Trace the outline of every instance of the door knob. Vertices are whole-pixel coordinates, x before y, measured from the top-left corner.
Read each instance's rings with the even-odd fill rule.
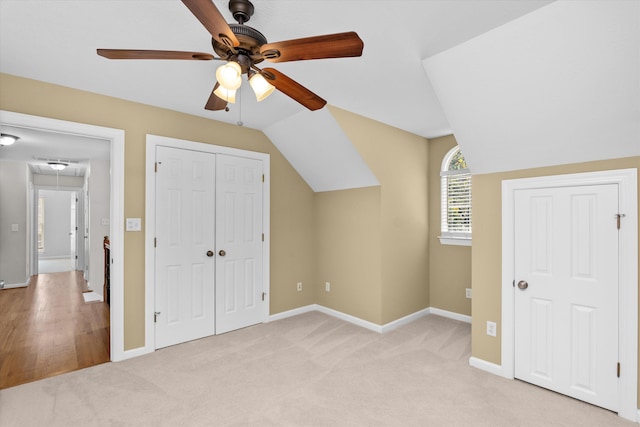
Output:
[[[207,257],[212,257],[214,254],[214,252],[210,250],[209,249],[206,253]]]
[[[517,285],[519,289],[524,290],[528,288],[528,283],[526,281],[522,280],[520,281],[519,281]]]
[[[227,254],[226,253],[224,250],[220,250],[219,253],[220,256],[223,257]]]

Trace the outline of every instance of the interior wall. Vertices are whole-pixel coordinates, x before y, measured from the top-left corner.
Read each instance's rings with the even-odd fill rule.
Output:
[[[429,232],[428,213],[428,141],[424,138],[335,107],[330,107],[330,111],[372,171],[380,183],[380,231],[373,230],[372,233],[380,232],[380,259],[371,259],[369,269],[379,263],[381,267],[381,294],[380,323],[384,324],[429,307],[429,295],[428,236]]]
[[[471,256],[472,248],[468,246],[445,245],[441,244],[438,238],[441,228],[441,194],[440,169],[444,157],[457,143],[454,135],[450,135],[429,140],[429,227],[431,231],[429,235],[429,282],[430,306],[452,312],[471,316],[471,299],[467,299],[465,294],[466,288],[471,288]],[[475,217],[473,223],[476,224]]]
[[[110,97],[0,73],[0,109],[28,114],[125,130],[124,217],[144,218],[145,190],[145,135],[152,134],[225,146],[271,154],[271,314],[304,305],[309,294],[302,296],[295,290],[296,281],[313,282],[313,251],[311,241],[313,222],[312,208],[313,196],[311,190],[262,132],[215,121],[215,117],[226,112],[211,112],[212,120]],[[144,346],[145,307],[144,292],[144,247],[145,237],[143,232],[125,232],[124,240],[124,349],[129,350]],[[298,260],[299,264],[292,269],[292,260]],[[207,93],[203,93],[202,105],[206,103]]]
[[[382,290],[381,235],[381,187],[367,187],[363,188],[316,193],[315,200],[315,226],[316,258],[317,262],[315,288],[316,302],[321,305],[377,324],[382,324],[381,307]],[[325,290],[325,283],[330,282],[330,293]]]
[[[4,280],[5,288],[14,285],[24,285],[28,280],[27,246],[28,218],[27,206],[28,188],[28,171],[27,163],[3,160],[0,163],[0,280]],[[12,231],[12,224],[17,224],[18,231]]]
[[[640,168],[640,156],[624,158],[516,171],[500,173],[475,175],[473,179],[473,195],[474,199],[473,214],[474,224],[472,254],[472,282],[473,290],[472,309],[473,313],[472,326],[472,356],[496,364],[501,365],[501,297],[502,251],[501,184],[503,180],[587,172],[632,168]],[[497,325],[497,337],[486,336],[486,321],[495,321]]]

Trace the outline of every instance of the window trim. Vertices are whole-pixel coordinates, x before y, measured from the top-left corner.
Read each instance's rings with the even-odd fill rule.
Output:
[[[460,151],[460,147],[457,145],[449,150],[444,157],[441,166],[440,174],[441,178],[441,189],[440,210],[441,214],[440,235],[438,238],[441,244],[447,245],[470,246],[472,245],[472,232],[461,232],[443,231],[443,220],[446,221],[444,217],[444,207],[448,198],[448,194],[446,185],[447,181],[446,177],[460,175],[467,175],[471,176],[469,169],[465,169],[452,171],[449,170],[449,165],[454,156]]]

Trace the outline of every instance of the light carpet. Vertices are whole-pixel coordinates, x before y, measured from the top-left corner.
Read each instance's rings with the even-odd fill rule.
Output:
[[[426,316],[385,334],[379,334],[317,312],[313,312],[159,350],[151,354],[121,362],[105,364],[0,391],[0,425],[4,427],[25,426],[391,426],[634,426],[613,413],[519,381],[507,380],[470,367],[470,325],[432,315]]]

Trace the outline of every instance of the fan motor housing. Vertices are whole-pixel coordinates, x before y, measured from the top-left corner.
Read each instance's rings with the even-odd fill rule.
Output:
[[[214,51],[218,54],[220,58],[227,60],[231,60],[236,56],[244,55],[250,59],[252,64],[261,63],[264,59],[260,53],[261,46],[267,43],[266,37],[259,31],[249,26],[237,24],[228,24],[240,43],[238,47],[232,48],[212,38],[212,44]],[[240,62],[243,73],[246,73],[251,64],[247,66]]]

